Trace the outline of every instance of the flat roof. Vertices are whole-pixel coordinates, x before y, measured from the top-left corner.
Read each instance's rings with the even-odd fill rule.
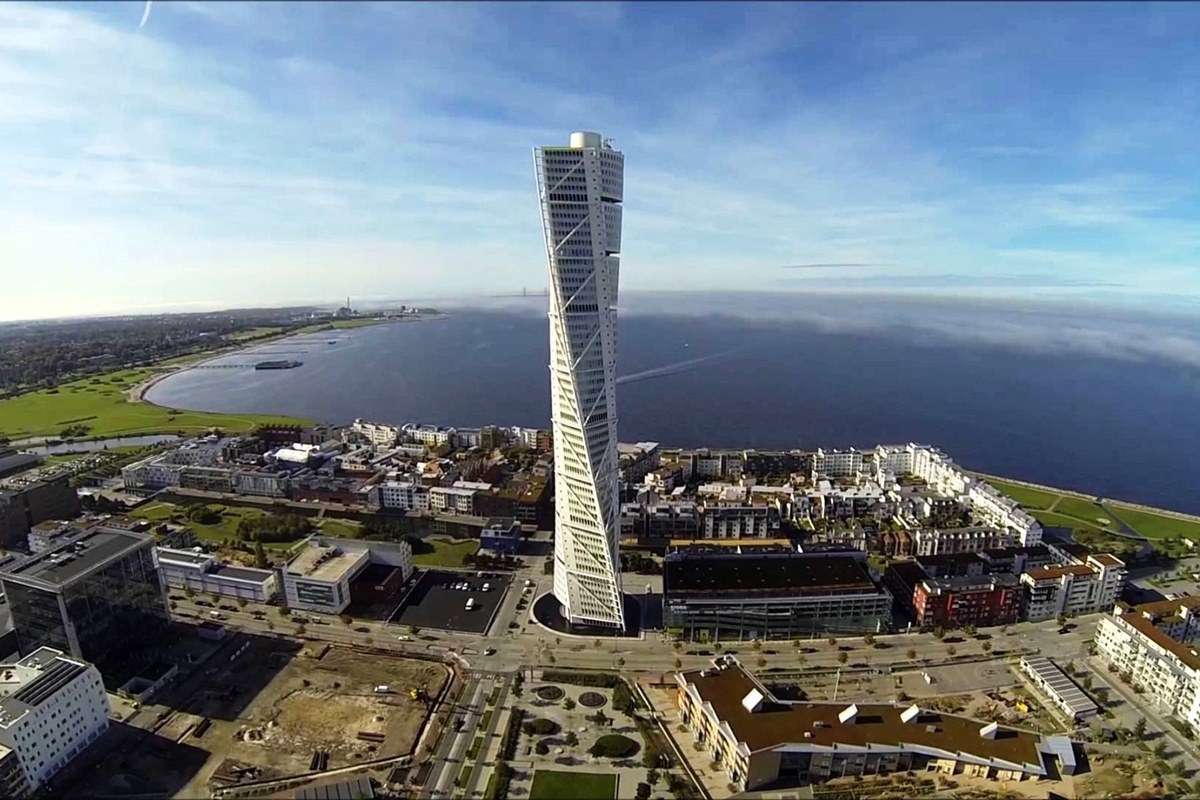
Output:
[[[189,564],[198,566],[206,564],[215,557],[205,553],[196,553],[191,551],[169,548],[157,547],[156,549],[160,562],[165,561]]]
[[[838,716],[849,704],[785,703],[776,700],[738,664],[720,669],[715,668],[681,674],[684,680],[695,686],[700,698],[711,705],[718,718],[729,725],[735,737],[753,751],[766,750],[788,744],[861,747],[876,746],[918,746],[1025,766],[1040,774],[1043,770],[1037,736],[1022,731],[1001,727],[994,739],[979,735],[986,723],[964,717],[923,710],[913,722],[901,721],[902,707],[879,704],[857,704],[858,713],[852,723],[841,723]],[[769,699],[756,710],[747,710],[742,701],[752,691],[759,691]]]
[[[816,594],[824,590],[846,591],[851,590],[876,591],[877,587],[867,571],[864,561],[847,555],[835,554],[770,553],[766,554],[729,554],[680,551],[667,556],[664,567],[664,590],[667,594],[688,593],[727,594],[768,594],[791,591],[807,594]]]
[[[338,580],[357,563],[366,551],[350,552],[335,545],[327,545],[311,543],[302,548],[295,558],[285,567],[288,573],[316,580],[332,582]]]
[[[1079,577],[1091,576],[1097,573],[1091,566],[1076,564],[1035,567],[1025,571],[1033,580],[1040,580],[1060,578],[1065,575],[1069,574]]]
[[[241,580],[260,584],[265,582],[274,574],[269,570],[226,565],[221,565],[210,574],[223,578],[237,580]]]
[[[1075,683],[1059,666],[1046,657],[1026,658],[1021,659],[1026,668],[1046,683],[1053,695],[1063,703],[1073,715],[1077,716],[1098,713],[1099,708]]]
[[[137,532],[105,527],[98,527],[61,541],[42,553],[27,558],[0,572],[0,579],[40,585],[44,588],[52,588],[66,584],[109,562],[153,543],[153,537]]]

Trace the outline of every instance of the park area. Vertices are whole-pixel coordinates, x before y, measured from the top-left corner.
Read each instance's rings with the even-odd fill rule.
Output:
[[[616,797],[617,775],[575,771],[537,770],[534,774],[529,800],[611,800]]]
[[[229,432],[248,431],[261,424],[296,424],[304,421],[279,416],[248,414],[225,414],[179,410],[158,406],[141,400],[129,401],[129,393],[134,387],[166,371],[162,368],[145,367],[117,371],[71,381],[54,388],[26,393],[0,401],[0,437],[16,440],[31,437],[82,438],[159,433],[200,433],[216,427]]]
[[[1109,499],[1095,500],[1074,493],[1060,492],[988,477],[988,483],[1015,500],[1044,525],[1091,531],[1097,534],[1110,534],[1139,536],[1151,541],[1184,538],[1200,541],[1200,520],[1175,516],[1166,512],[1158,512]]]
[[[413,561],[416,566],[429,567],[461,567],[466,563],[464,559],[468,556],[473,555],[479,548],[478,540],[465,540],[440,537],[428,537],[413,543]]]
[[[239,527],[244,520],[260,523],[274,513],[247,507],[231,506],[213,502],[187,505],[155,500],[131,511],[129,516],[156,524],[163,522],[187,527],[202,541],[217,544],[239,539]],[[320,533],[325,535],[346,538],[355,538],[360,535],[361,527],[356,521],[337,518],[307,518],[311,526],[309,530],[298,533],[295,537],[282,541],[264,541],[264,548],[287,549],[295,542],[311,533]],[[200,514],[194,513],[197,508],[205,509],[210,513]]]

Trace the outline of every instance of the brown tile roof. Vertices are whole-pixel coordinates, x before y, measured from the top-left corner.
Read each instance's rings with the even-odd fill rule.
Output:
[[[750,675],[738,666],[683,673],[684,680],[695,685],[702,699],[710,703],[719,718],[729,724],[736,738],[753,751],[770,749],[787,743],[864,746],[870,744],[893,746],[904,744],[919,745],[972,756],[1041,768],[1037,736],[1004,728],[994,740],[978,735],[985,723],[963,717],[923,711],[916,723],[904,723],[899,718],[904,708],[890,705],[860,704],[855,724],[841,724],[837,717],[847,704],[782,703],[772,704],[769,699],[758,712],[748,712],[742,704],[743,698],[753,689],[761,689]]]
[[[1098,554],[1094,554],[1090,557],[1098,563],[1107,567],[1116,567],[1125,566],[1124,562],[1112,555],[1107,553],[1102,553]]]
[[[1084,565],[1056,565],[1030,568],[1026,573],[1035,580],[1055,579],[1060,578],[1064,575],[1071,574],[1080,577],[1090,576],[1096,573],[1092,567]]]
[[[1125,620],[1140,633],[1161,647],[1174,655],[1186,666],[1194,670],[1200,670],[1200,652],[1195,648],[1172,638],[1156,626],[1153,620],[1142,615],[1135,610],[1125,614],[1121,618]]]

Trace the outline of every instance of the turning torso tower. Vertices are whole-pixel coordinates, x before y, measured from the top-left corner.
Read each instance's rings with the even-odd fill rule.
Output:
[[[549,267],[549,313],[551,406],[555,462],[555,516],[554,593],[571,625],[624,630],[619,572],[619,510],[615,386],[616,324],[623,185],[623,155],[594,132],[574,132],[567,147],[546,146],[535,149],[535,167]]]

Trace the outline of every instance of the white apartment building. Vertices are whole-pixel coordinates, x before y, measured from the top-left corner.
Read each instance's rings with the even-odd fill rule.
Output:
[[[121,472],[123,485],[126,490],[157,490],[165,488],[179,486],[185,465],[167,463],[160,454],[146,458],[123,467]]]
[[[430,511],[430,488],[420,483],[389,481],[374,487],[379,492],[379,504],[384,508],[408,511]]]
[[[429,507],[431,511],[470,515],[475,514],[475,497],[478,490],[467,488],[460,488],[453,486],[447,487],[434,487],[429,490]]]
[[[1200,636],[1200,598],[1194,596],[1128,607],[1122,604],[1115,607],[1112,616],[1102,619],[1097,627],[1095,641],[1097,653],[1145,693],[1160,711],[1174,716],[1187,723],[1195,733],[1200,733],[1200,651],[1195,644]]]
[[[813,469],[819,474],[834,477],[857,477],[862,473],[864,462],[864,454],[853,448],[844,451],[838,450],[826,451],[820,448],[813,454]]]
[[[623,155],[594,132],[574,132],[567,147],[538,147],[533,155],[549,270],[550,385],[556,489],[555,515],[554,592],[569,623],[625,630],[619,572],[619,515],[616,384],[616,328],[623,189]]]
[[[413,569],[411,546],[406,542],[375,542],[318,536],[309,538],[282,570],[287,608],[331,614],[340,614],[351,602],[351,583],[369,564],[380,564],[400,569],[405,581],[411,576]]]
[[[975,553],[990,549],[996,549],[1015,546],[1016,538],[1006,530],[987,526],[974,526],[973,527],[946,529],[926,528],[916,530],[912,535],[914,543],[914,554],[920,556],[962,553]]]
[[[407,440],[418,442],[428,447],[435,447],[454,444],[455,429],[450,427],[443,427],[434,425],[409,423],[402,426],[402,433]]]
[[[0,665],[0,744],[16,753],[24,772],[29,790],[35,791],[104,732],[108,726],[109,703],[99,671],[90,663],[67,656],[60,651],[47,647],[42,647],[13,663]]]
[[[1088,555],[1085,563],[1035,567],[1022,574],[1021,579],[1025,594],[1025,618],[1031,621],[1051,619],[1063,614],[1070,616],[1109,610],[1113,608],[1123,588],[1127,572],[1124,562],[1109,554]]]
[[[397,426],[368,421],[361,419],[355,419],[351,427],[352,431],[359,434],[365,438],[373,445],[379,447],[390,447],[397,442],[401,434],[401,429]]]

